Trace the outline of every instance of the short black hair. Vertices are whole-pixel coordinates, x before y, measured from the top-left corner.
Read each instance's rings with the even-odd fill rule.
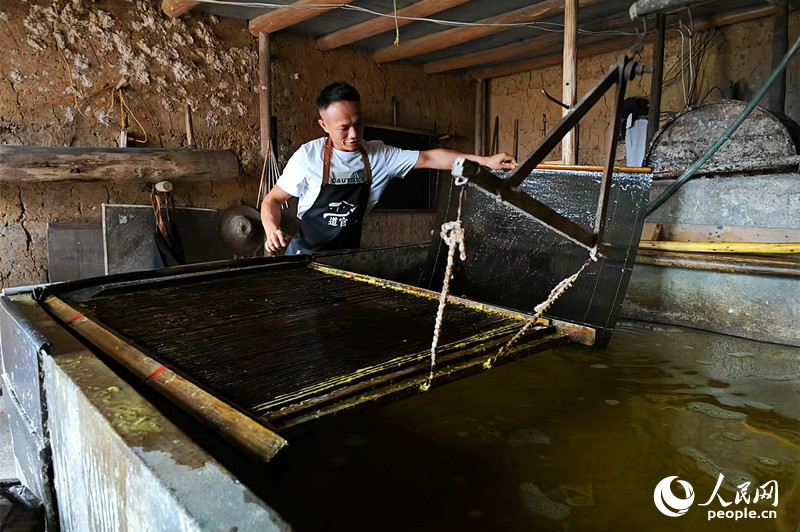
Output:
[[[323,110],[332,104],[341,101],[360,102],[360,95],[354,87],[345,82],[339,81],[326,86],[320,93],[317,98],[317,105],[318,109]]]

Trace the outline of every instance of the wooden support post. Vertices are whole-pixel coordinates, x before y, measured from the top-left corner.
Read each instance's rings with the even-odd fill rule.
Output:
[[[270,33],[261,32],[259,35],[259,51],[258,62],[259,84],[259,105],[261,144],[261,152],[262,156],[266,156],[271,147],[272,142],[271,135],[271,69],[270,46]]]
[[[789,5],[788,0],[775,0],[775,12],[773,20],[773,38],[772,61],[772,71],[776,68],[788,50],[788,23]],[[786,83],[786,70],[784,69],[777,80],[773,84],[768,93],[768,103],[770,111],[779,115],[785,115]]]
[[[577,20],[578,0],[564,0],[564,35],[563,58],[563,93],[562,100],[569,108],[562,109],[562,116],[566,116],[577,102]],[[562,138],[562,159],[566,165],[577,165],[577,125]]]
[[[660,124],[660,117],[663,73],[666,17],[663,13],[656,16],[656,30],[655,41],[653,51],[653,69],[649,102],[648,130],[647,131],[647,146],[649,146],[658,131]]]

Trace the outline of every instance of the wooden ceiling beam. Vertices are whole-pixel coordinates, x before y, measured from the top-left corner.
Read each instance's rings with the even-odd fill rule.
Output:
[[[161,5],[161,10],[167,15],[172,18],[176,18],[188,12],[202,2],[194,0],[162,0]]]
[[[284,8],[272,10],[249,21],[249,29],[252,35],[257,37],[260,32],[273,33],[312,18],[323,14],[330,10],[342,5],[351,3],[355,0],[299,0]],[[330,5],[330,7],[317,7],[321,5]],[[311,5],[315,7],[303,7]]]
[[[469,53],[440,60],[424,63],[423,68],[426,73],[431,74],[447,71],[472,67],[483,64],[502,61],[517,58],[522,55],[545,51],[550,48],[561,45],[563,41],[562,33],[550,33],[535,38],[478,52]]]
[[[513,62],[483,69],[470,70],[466,73],[476,79],[488,79],[561,64],[563,60],[563,52],[559,52],[536,57],[529,60]],[[636,37],[617,37],[586,45],[578,46],[577,57],[582,58],[629,48],[636,42]]]
[[[395,29],[395,18],[388,16],[379,16],[362,23],[351,26],[324,36],[317,41],[318,49],[325,51],[330,50],[356,42],[390,30]],[[396,12],[399,17],[425,17],[465,3],[470,0],[421,0]],[[412,20],[397,18],[398,27],[412,22]]]
[[[420,55],[443,49],[511,29],[512,26],[502,26],[502,24],[512,24],[529,23],[552,17],[563,13],[564,7],[564,0],[543,0],[532,5],[477,21],[476,24],[490,24],[482,26],[461,26],[408,41],[401,42],[399,46],[386,46],[375,51],[374,58],[378,63],[383,63]],[[603,0],[583,0],[580,6],[587,6]]]
[[[523,61],[519,61],[481,69],[468,70],[467,74],[478,80],[494,78],[561,64],[564,55],[560,52],[544,55]],[[719,16],[708,17],[694,22],[694,31],[701,31],[749,21],[774,15],[774,6],[768,6],[742,12]],[[577,56],[580,58],[623,50],[631,47],[637,41],[634,36],[627,37],[615,37],[578,47]],[[654,34],[649,34],[647,40],[651,40]]]
[[[498,47],[435,61],[428,62],[423,65],[424,72],[431,74],[451,70],[468,68],[484,64],[504,61],[527,55],[538,54],[563,45],[563,33],[548,33],[537,37]],[[602,30],[616,30],[627,27],[634,27],[631,21],[626,17],[609,20],[602,25]]]

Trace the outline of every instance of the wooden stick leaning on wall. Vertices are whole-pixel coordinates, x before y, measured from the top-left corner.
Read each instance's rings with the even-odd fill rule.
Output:
[[[258,36],[258,63],[259,85],[259,109],[261,141],[261,150],[262,156],[266,156],[271,147],[271,68],[270,45],[270,33],[260,32]]]
[[[118,362],[151,388],[212,429],[229,439],[248,455],[264,461],[269,461],[282,448],[287,445],[287,441],[276,433],[197,386],[126,342],[115,334],[87,317],[56,296],[47,295],[41,303],[54,315],[106,354]]]
[[[197,148],[194,139],[194,134],[192,113],[191,104],[187,101],[185,105],[185,124],[187,139],[186,148]]]

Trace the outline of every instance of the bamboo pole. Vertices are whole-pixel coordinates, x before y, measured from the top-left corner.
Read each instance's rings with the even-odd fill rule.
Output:
[[[146,384],[207,426],[228,438],[243,451],[257,459],[268,461],[288,443],[285,439],[243,413],[230,406],[137,349],[113,333],[87,317],[56,296],[50,295],[41,303],[57,317],[106,354],[118,362]]]
[[[640,241],[639,249],[650,249],[666,251],[711,253],[734,253],[757,254],[800,254],[800,243],[770,243],[748,242],[692,242],[670,241],[647,241]]]

